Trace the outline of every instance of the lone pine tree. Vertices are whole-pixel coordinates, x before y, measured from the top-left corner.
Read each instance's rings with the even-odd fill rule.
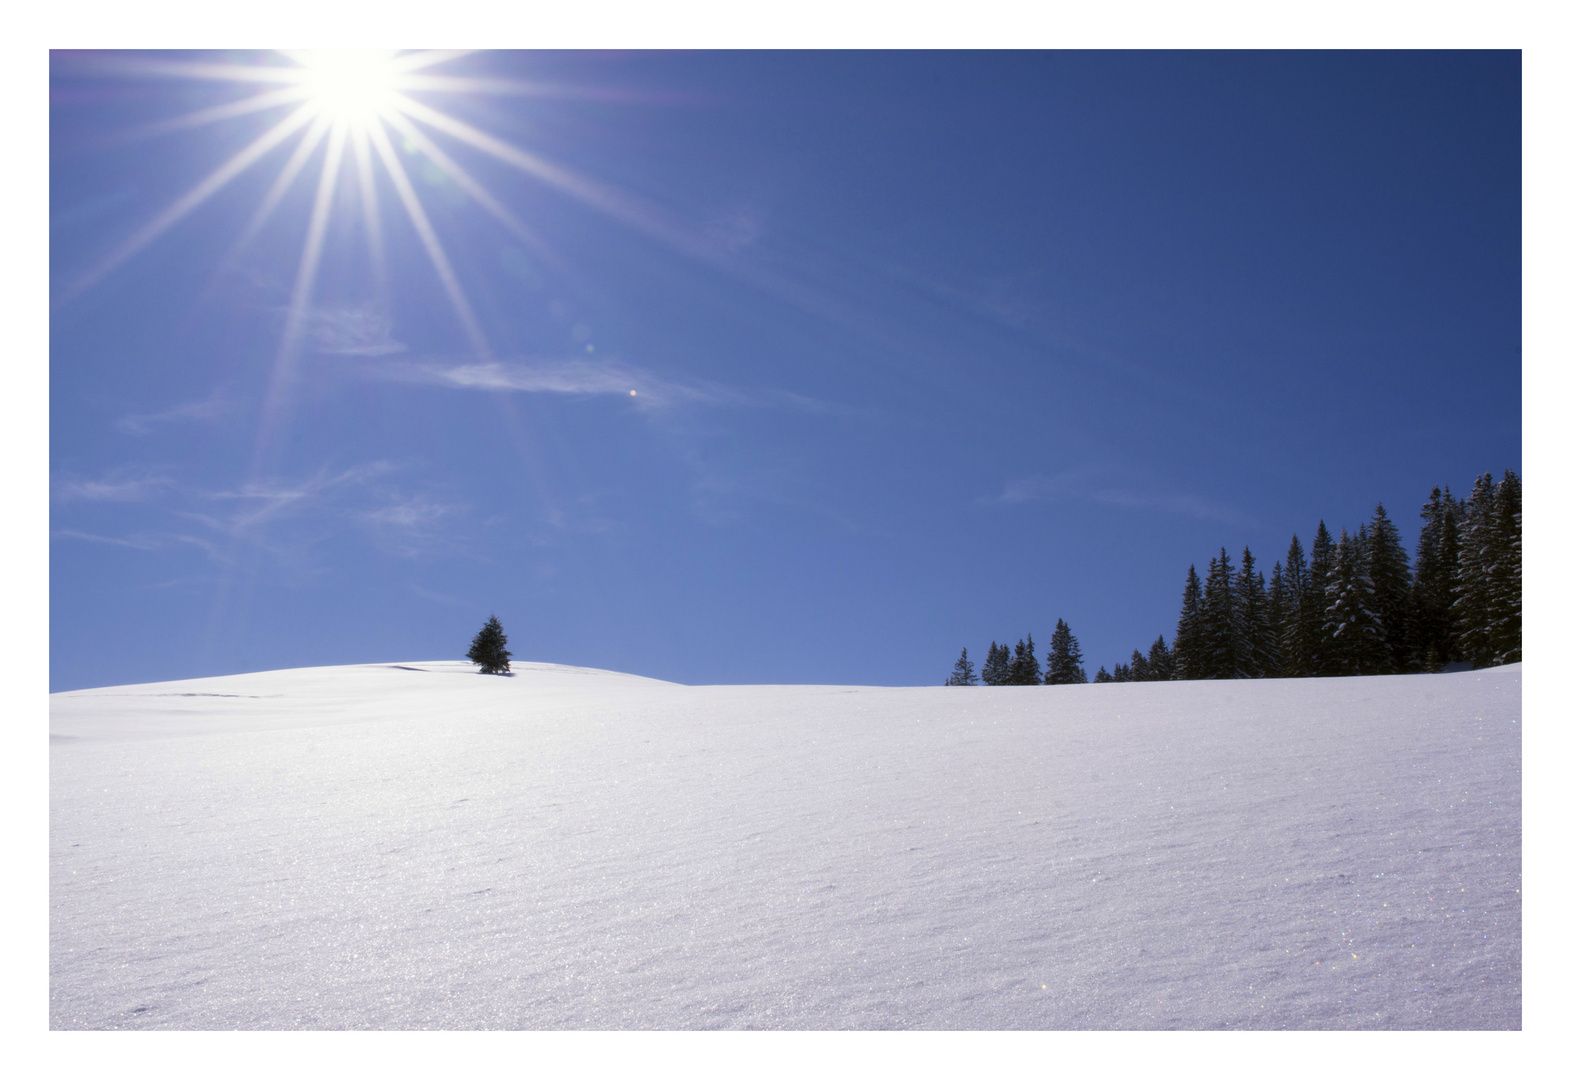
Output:
[[[480,674],[510,673],[510,653],[507,649],[507,639],[499,620],[493,614],[475,636],[466,657],[480,666]]]

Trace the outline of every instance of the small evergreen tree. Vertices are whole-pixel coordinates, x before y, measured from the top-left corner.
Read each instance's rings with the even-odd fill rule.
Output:
[[[1471,494],[1461,508],[1458,577],[1453,605],[1458,641],[1458,657],[1480,668],[1492,662],[1495,652],[1491,638],[1495,602],[1493,574],[1497,556],[1498,526],[1496,519],[1496,488],[1491,475],[1487,473],[1477,478]]]
[[[1008,685],[1010,660],[1008,647],[992,642],[981,674],[983,684],[991,686]]]
[[[1521,482],[1514,472],[1507,468],[1496,491],[1495,531],[1496,535],[1496,557],[1491,575],[1491,623],[1490,638],[1493,651],[1492,664],[1520,663],[1522,656],[1522,593],[1521,570],[1522,510]]]
[[[1059,619],[1051,639],[1045,682],[1051,685],[1077,684],[1087,682],[1078,642],[1063,620]]]
[[[950,686],[976,686],[977,678],[974,666],[968,659],[967,651],[964,646],[960,655],[945,685]]]
[[[1269,602],[1263,577],[1256,568],[1254,557],[1246,545],[1243,553],[1234,589],[1235,603],[1235,636],[1240,677],[1255,678],[1275,677],[1277,669],[1277,647],[1275,631],[1270,618]]]
[[[1095,683],[1110,683],[1118,680],[1107,672],[1105,666],[1101,666],[1092,681]]]
[[[1344,529],[1338,542],[1327,593],[1326,621],[1323,628],[1326,641],[1327,674],[1352,675],[1378,673],[1389,661],[1389,650],[1385,642],[1384,629],[1375,610],[1375,588],[1368,571],[1367,548],[1367,530],[1362,529],[1351,537]]]
[[[467,655],[468,659],[480,666],[480,674],[493,674],[510,673],[510,653],[507,649],[507,639],[499,620],[493,614],[473,639]]]
[[[1168,681],[1176,678],[1173,654],[1167,647],[1163,636],[1159,635],[1148,651],[1147,663],[1150,671],[1150,678],[1154,681]]]
[[[1293,534],[1281,575],[1280,595],[1279,656],[1282,677],[1304,677],[1310,675],[1315,629],[1320,620],[1320,609],[1324,598],[1312,596],[1307,562],[1298,537]]]
[[[1331,631],[1327,629],[1328,588],[1336,557],[1337,549],[1322,519],[1319,524],[1311,550],[1304,600],[1302,630],[1305,652],[1305,674],[1313,676],[1333,674],[1334,664],[1328,650]]]
[[[1276,644],[1276,660],[1272,677],[1284,677],[1286,669],[1284,629],[1288,621],[1287,615],[1288,605],[1281,562],[1277,562],[1274,566],[1270,581],[1266,589],[1266,605],[1267,621]]]
[[[1201,621],[1201,609],[1203,598],[1202,586],[1193,564],[1190,565],[1183,595],[1183,600],[1172,650],[1175,678],[1187,680],[1205,678],[1206,666]]]
[[[1237,608],[1232,567],[1224,546],[1216,559],[1211,560],[1201,605],[1203,650],[1206,658],[1204,678],[1225,679],[1248,677],[1241,663]]]
[[[1034,644],[1029,633],[1025,640],[1017,642],[1015,654],[1009,665],[1009,685],[1037,685],[1041,683],[1041,671],[1039,663],[1034,654]]]
[[[1380,673],[1406,672],[1416,667],[1408,637],[1411,584],[1408,555],[1402,545],[1400,535],[1381,505],[1377,504],[1374,515],[1368,526],[1367,543],[1367,566],[1374,590],[1372,608],[1384,628],[1385,648],[1381,656]]]
[[[1420,512],[1423,523],[1418,539],[1412,579],[1411,638],[1415,652],[1423,657],[1425,670],[1437,671],[1455,658],[1456,638],[1452,605],[1455,599],[1459,552],[1458,531],[1458,503],[1447,487],[1434,487],[1430,498]]]
[[[1137,648],[1132,652],[1130,662],[1125,669],[1129,681],[1149,681],[1153,678],[1148,660]]]

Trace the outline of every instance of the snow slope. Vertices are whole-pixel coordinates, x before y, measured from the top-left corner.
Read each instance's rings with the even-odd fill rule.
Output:
[[[51,699],[51,1027],[65,1028],[1519,1028],[1521,1024],[1521,670],[1355,679],[985,688],[683,686],[591,669],[520,663],[513,678],[482,677],[461,661],[296,670],[55,694]]]

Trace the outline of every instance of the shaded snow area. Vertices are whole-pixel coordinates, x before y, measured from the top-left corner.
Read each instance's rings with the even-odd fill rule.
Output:
[[[594,670],[520,663],[513,678],[479,676],[468,663],[438,662],[297,670],[56,694],[51,698],[51,1026],[58,1028],[1509,1028],[1521,1027],[1521,666],[1443,675],[1345,679],[987,688],[689,687]]]

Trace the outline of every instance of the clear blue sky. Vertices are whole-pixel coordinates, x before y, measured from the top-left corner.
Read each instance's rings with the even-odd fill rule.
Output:
[[[471,54],[410,71],[403,112],[370,124],[349,87],[340,170],[322,187],[339,139],[308,110],[336,107],[335,83],[276,82],[292,60],[265,54],[55,54],[51,106],[51,689],[300,666],[458,657],[489,613],[501,617],[517,658],[609,668],[684,682],[941,683],[958,653],[1070,623],[1092,672],[1173,631],[1187,566],[1249,545],[1268,572],[1293,536],[1357,526],[1382,501],[1411,548],[1429,487],[1521,467],[1521,83],[1518,53],[731,53]],[[298,127],[161,229],[159,216],[304,104]],[[223,117],[205,111],[263,94],[275,104]],[[298,147],[299,175],[257,220]]]

